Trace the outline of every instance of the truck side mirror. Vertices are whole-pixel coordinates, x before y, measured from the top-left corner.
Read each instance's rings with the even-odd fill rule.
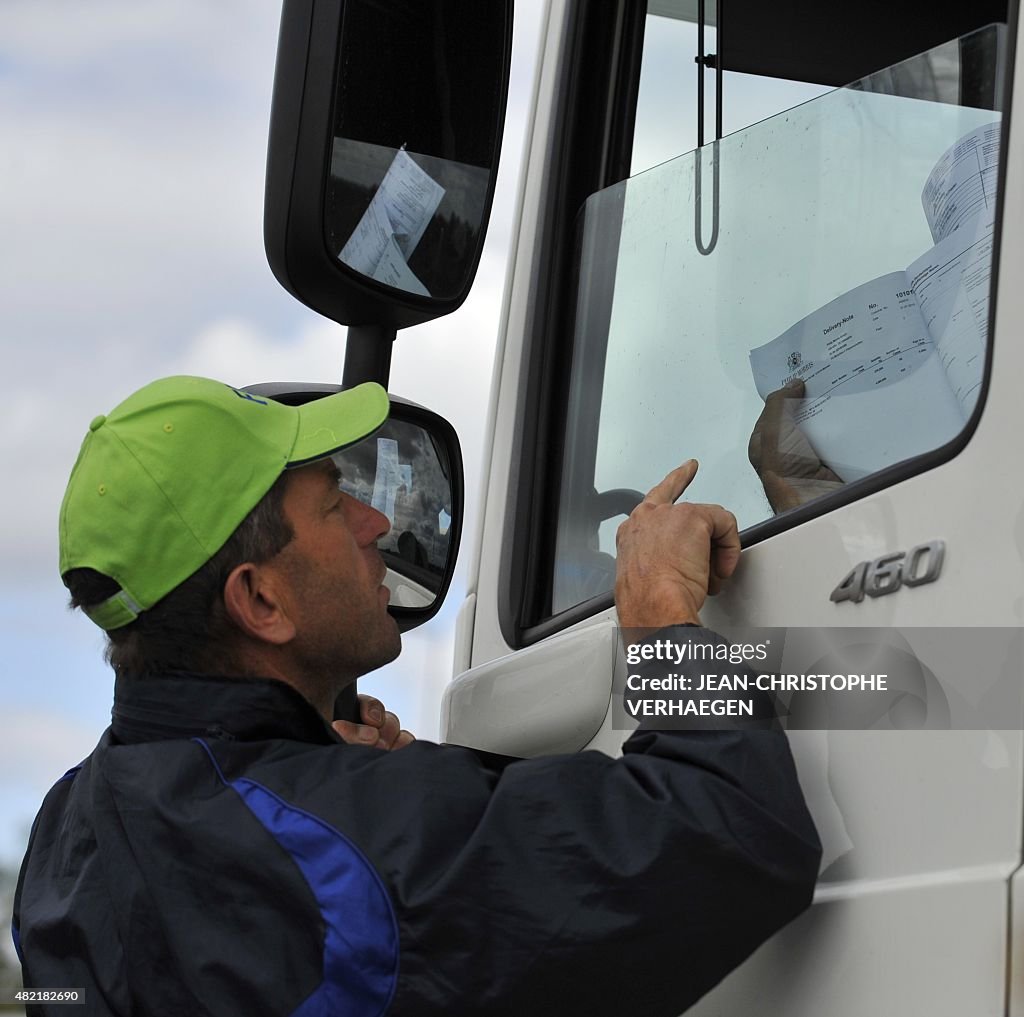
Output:
[[[341,470],[341,489],[386,514],[392,529],[378,544],[388,572],[385,582],[391,592],[389,609],[403,633],[433,618],[443,603],[455,568],[461,535],[463,508],[463,478],[461,452],[455,430],[443,416],[391,395],[391,413],[378,432],[332,457]],[[338,385],[282,383],[247,385],[246,390],[293,406],[340,391]]]
[[[492,202],[507,95],[512,39],[512,0],[284,0],[269,137],[264,226],[267,257],[279,282],[304,304],[342,324],[403,328],[449,313],[464,301],[476,273]]]

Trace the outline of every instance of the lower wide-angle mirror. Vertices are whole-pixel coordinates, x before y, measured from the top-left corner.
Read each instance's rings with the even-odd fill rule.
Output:
[[[389,533],[377,543],[388,571],[385,582],[391,593],[389,610],[404,632],[430,619],[441,607],[454,571],[461,533],[463,502],[463,478],[460,446],[454,429],[442,416],[391,395],[391,413],[380,429],[371,436],[332,457],[341,472],[341,489],[383,513],[392,525]],[[245,390],[294,406],[338,392],[338,385],[282,383],[248,385]]]
[[[393,418],[388,420],[376,434],[332,457],[341,471],[341,489],[383,513],[391,524],[390,532],[377,543],[389,571],[386,582],[391,592],[390,602],[393,607],[426,608],[434,604],[445,578],[449,557],[453,507],[450,474],[445,455],[430,432],[419,424]]]

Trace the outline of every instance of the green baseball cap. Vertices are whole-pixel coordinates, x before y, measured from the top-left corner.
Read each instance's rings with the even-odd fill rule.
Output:
[[[69,481],[60,512],[60,572],[87,566],[118,581],[120,592],[84,612],[105,631],[128,625],[206,563],[222,546],[286,468],[299,467],[327,457],[367,437],[379,428],[389,414],[388,394],[380,385],[369,383],[297,406],[288,406],[203,377],[178,376],[154,381],[129,397],[106,416],[97,416],[91,423]]]

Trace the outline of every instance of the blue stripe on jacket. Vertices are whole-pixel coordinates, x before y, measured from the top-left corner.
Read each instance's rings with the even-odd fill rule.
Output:
[[[389,896],[377,872],[356,845],[326,821],[288,803],[261,784],[246,778],[227,781],[209,747],[202,739],[195,739],[207,752],[222,782],[236,791],[250,811],[293,860],[307,882],[320,909],[325,928],[322,983],[293,1013],[290,1017],[325,1017],[341,1013],[355,1017],[378,1017],[385,1012],[394,994],[398,976],[399,944],[397,923]]]

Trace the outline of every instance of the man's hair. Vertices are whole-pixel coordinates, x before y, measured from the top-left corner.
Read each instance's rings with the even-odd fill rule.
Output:
[[[295,533],[284,516],[283,502],[287,475],[283,473],[212,558],[153,606],[128,625],[109,631],[105,657],[118,676],[145,677],[176,671],[207,673],[237,673],[239,666],[233,655],[235,627],[224,605],[223,589],[231,570],[248,561],[259,564],[275,557],[292,539]],[[95,606],[121,590],[116,580],[90,568],[69,569],[62,578],[71,595],[70,608]]]

